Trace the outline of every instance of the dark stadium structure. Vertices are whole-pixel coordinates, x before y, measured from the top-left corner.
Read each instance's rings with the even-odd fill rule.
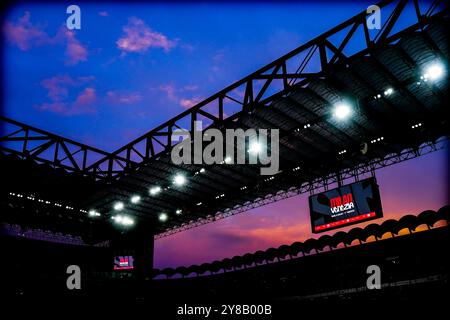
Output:
[[[378,169],[417,157],[446,147],[450,129],[448,113],[448,74],[435,81],[427,76],[424,69],[433,64],[449,64],[448,7],[446,1],[381,1],[378,6],[390,14],[380,30],[369,30],[366,21],[368,13],[364,11],[224,89],[117,150],[110,153],[4,117],[0,117],[0,167],[2,179],[1,207],[4,239],[13,248],[21,248],[20,252],[7,252],[16,265],[9,267],[22,271],[26,264],[39,264],[39,260],[55,261],[55,268],[36,267],[48,283],[48,290],[62,291],[57,282],[67,276],[56,267],[72,260],[89,270],[90,293],[107,292],[114,286],[129,288],[128,277],[141,281],[141,289],[155,290],[168,297],[174,286],[180,296],[195,285],[204,289],[205,296],[216,296],[205,288],[215,288],[218,296],[231,290],[245,294],[246,289],[269,294],[278,299],[320,299],[320,294],[352,286],[338,277],[331,283],[320,277],[322,265],[332,266],[334,273],[351,272],[353,266],[365,265],[371,255],[385,264],[411,259],[417,259],[417,270],[404,270],[401,262],[398,270],[405,271],[405,278],[393,276],[391,282],[424,279],[424,287],[436,280],[439,286],[447,282],[439,252],[448,248],[431,249],[448,238],[448,227],[433,227],[437,221],[448,221],[448,206],[435,213],[425,212],[417,217],[406,216],[399,222],[387,221],[380,226],[373,224],[363,229],[355,228],[346,234],[338,232],[333,237],[327,236],[208,264],[175,269],[153,270],[153,238],[162,237],[306,192],[312,193],[375,174]],[[176,130],[186,128],[193,133],[196,121],[202,120],[204,128],[231,129],[280,129],[280,171],[272,176],[260,175],[260,165],[236,165],[232,162],[210,165],[173,165],[170,155]],[[135,257],[134,272],[111,273],[112,256],[129,254]],[[365,243],[369,235],[379,239],[387,232],[394,234],[405,227],[411,231],[425,223],[431,230],[385,240]],[[131,227],[114,224],[114,205],[120,201],[125,205],[124,213],[133,218]],[[344,101],[351,106],[353,115],[344,122],[333,116],[333,106]],[[21,283],[13,281],[8,288],[18,294],[33,292],[32,280]],[[209,277],[192,277],[188,279],[150,280],[159,277],[198,275],[220,273]],[[172,186],[175,174],[182,174],[188,181],[183,187]],[[356,239],[365,245],[335,250],[338,244],[350,245]],[[415,13],[406,23],[402,14],[410,7]],[[297,268],[305,268],[305,274],[318,272],[313,276],[296,275]],[[303,283],[301,291],[294,291],[295,281]],[[304,259],[284,259],[299,254],[305,255]],[[129,202],[134,195],[142,197],[138,203]],[[310,256],[309,252],[321,252],[327,246],[328,252]],[[51,246],[36,239],[56,242]],[[149,194],[151,188],[158,188],[159,193]],[[405,285],[412,294],[414,286]],[[58,253],[59,262],[51,257]],[[317,285],[316,292],[307,289]]]
[[[9,236],[5,238],[4,254],[14,266],[2,281],[4,292],[9,296],[15,296],[26,301],[39,296],[51,299],[64,297],[95,304],[102,302],[133,302],[137,294],[136,289],[143,290],[143,296],[159,302],[151,305],[154,311],[162,306],[173,307],[182,303],[258,303],[269,302],[284,310],[294,303],[295,307],[316,307],[323,303],[339,302],[340,306],[355,300],[367,303],[372,301],[385,302],[401,297],[405,301],[417,301],[423,303],[429,299],[437,304],[448,298],[448,273],[450,262],[446,254],[450,248],[450,206],[445,206],[436,212],[429,210],[416,215],[407,215],[398,220],[386,220],[380,225],[373,223],[363,229],[356,227],[351,230],[291,244],[199,265],[159,270],[155,269],[152,276],[155,280],[136,284],[129,273],[111,274],[111,267],[107,260],[113,250],[109,247],[74,244],[68,245],[29,240],[30,236],[25,237]],[[83,275],[83,295],[63,289],[66,277],[65,267],[75,261],[86,271]],[[365,271],[368,265],[379,265],[386,275],[381,290],[368,290],[365,284],[367,276]],[[8,225],[8,234],[21,233],[20,228]],[[30,261],[34,261],[32,273],[27,272]]]

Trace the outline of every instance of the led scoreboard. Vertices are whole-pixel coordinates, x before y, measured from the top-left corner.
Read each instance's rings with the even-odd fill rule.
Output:
[[[310,214],[312,231],[314,233],[318,233],[346,226],[379,218],[383,216],[379,188],[374,177],[373,177],[314,195],[309,197]]]

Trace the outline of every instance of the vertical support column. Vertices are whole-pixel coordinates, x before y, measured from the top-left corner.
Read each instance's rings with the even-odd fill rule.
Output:
[[[154,253],[154,236],[153,232],[143,232],[136,234],[133,238],[133,245],[135,253],[134,261],[135,263],[135,273],[137,281],[151,280],[153,271]]]
[[[336,173],[336,180],[339,188],[342,187],[343,183],[342,185],[342,176],[340,171],[339,171],[337,172]]]

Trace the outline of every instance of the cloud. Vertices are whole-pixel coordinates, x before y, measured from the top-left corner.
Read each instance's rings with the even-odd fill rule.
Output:
[[[16,23],[6,21],[3,30],[8,42],[16,46],[23,51],[27,51],[32,48],[44,45],[65,45],[65,64],[71,66],[76,65],[82,61],[86,61],[88,56],[88,50],[75,36],[75,32],[67,29],[65,25],[62,25],[54,37],[49,36],[42,28],[44,27],[31,23],[31,16],[30,12],[26,11],[23,16],[18,19]]]
[[[51,100],[58,101],[64,99],[68,94],[68,86],[74,86],[74,80],[70,77],[66,75],[56,76],[51,78],[45,79],[41,82],[42,86],[47,90],[47,95]]]
[[[186,99],[184,98],[179,100],[179,105],[184,108],[187,109],[191,108],[192,107],[202,101],[202,98],[198,97],[194,97],[190,99]]]
[[[94,88],[90,87],[88,87],[83,90],[77,97],[74,103],[72,104],[76,107],[81,107],[92,106],[96,101],[96,92]]]
[[[196,85],[187,85],[183,87],[183,90],[188,91],[194,91],[198,89],[198,86]]]
[[[177,45],[177,40],[171,40],[165,35],[159,32],[154,31],[147,26],[143,20],[135,17],[130,17],[128,23],[128,24],[123,27],[123,36],[116,41],[117,46],[123,53],[128,52],[134,52],[141,53],[146,51],[151,48],[158,48],[163,49],[164,52],[168,52]]]
[[[208,80],[211,82],[215,82],[219,78],[223,77],[224,70],[226,70],[225,66],[226,64],[226,59],[225,59],[228,54],[228,48],[224,48],[219,50],[215,52],[211,58],[211,71],[208,76]]]
[[[34,106],[37,110],[54,112],[66,116],[97,113],[96,104],[112,105],[130,105],[142,101],[142,95],[138,92],[125,93],[113,90],[98,92],[94,86],[95,76],[82,76],[74,78],[67,75],[59,75],[42,80],[40,85],[47,91],[46,95],[50,101],[45,102]]]
[[[191,97],[187,98],[182,96],[187,94],[191,95],[193,91],[197,91],[199,86],[190,84],[179,88],[172,84],[165,84],[159,86],[155,88],[149,88],[154,91],[154,90],[164,93],[165,97],[169,100],[173,102],[186,109],[190,108],[203,100],[203,98],[198,96]]]
[[[35,108],[41,111],[49,111],[60,114],[67,115],[68,115],[68,107],[67,103],[61,102],[54,102],[48,103],[46,102],[39,105],[35,105]]]
[[[51,44],[62,44],[66,46],[65,51],[65,59],[64,63],[68,66],[75,66],[80,62],[87,61],[88,55],[88,49],[84,46],[82,44],[76,37],[76,33],[73,31],[67,29],[65,25],[64,25],[59,28],[57,33],[53,39],[52,37]]]
[[[60,75],[45,79],[41,83],[42,87],[46,89],[48,98],[50,99],[50,102],[46,102],[34,106],[37,110],[54,112],[66,116],[96,113],[95,105],[98,99],[97,100],[96,90],[90,84],[96,79],[92,76],[73,78],[67,75]]]
[[[66,55],[66,59],[65,63],[72,66],[77,64],[82,61],[86,61],[87,60],[88,52],[86,48],[80,43],[80,41],[75,38],[75,33],[72,31],[67,30],[66,32],[65,30],[65,36],[67,43],[65,54]]]
[[[109,16],[109,13],[106,11],[100,11],[98,14],[103,17]]]
[[[31,23],[30,18],[31,17],[30,12],[26,11],[23,16],[18,19],[16,23],[6,21],[3,30],[6,38],[8,42],[16,46],[23,51],[26,51],[33,47],[42,45],[48,43],[50,40],[50,38],[46,32],[44,32],[42,27]]]
[[[123,105],[127,105],[137,103],[141,101],[142,100],[142,96],[137,92],[133,92],[128,94],[120,93],[119,93],[115,91],[108,91],[106,95],[107,95],[107,101],[112,104]]]
[[[155,90],[163,92],[168,99],[172,101],[178,101],[177,92],[178,91],[173,84],[163,84],[165,85],[161,85],[156,88],[151,88],[151,90]]]

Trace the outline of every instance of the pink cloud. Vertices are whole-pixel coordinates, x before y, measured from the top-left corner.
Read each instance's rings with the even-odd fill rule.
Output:
[[[51,103],[46,102],[39,105],[34,106],[37,110],[42,111],[49,111],[65,116],[69,116],[87,114],[91,114],[96,112],[96,110],[92,104],[84,104],[79,102],[77,97],[77,101],[72,103],[64,102],[49,102]],[[87,93],[82,93],[83,96]]]
[[[58,102],[54,102],[48,103],[46,102],[39,105],[35,105],[35,108],[41,111],[50,111],[56,113],[62,114],[64,115],[68,115],[68,107],[67,103],[56,101]]]
[[[192,107],[202,101],[202,98],[198,97],[195,97],[190,99],[186,99],[184,98],[179,100],[179,103],[183,108],[188,109]]]
[[[177,45],[177,41],[168,39],[167,36],[159,32],[154,31],[147,26],[143,20],[132,16],[129,20],[127,25],[123,27],[124,35],[118,39],[116,43],[118,48],[124,52],[146,52],[150,48],[160,48],[164,50],[164,52],[168,52]]]
[[[67,45],[65,53],[66,57],[66,62],[64,62],[68,65],[75,65],[82,61],[86,61],[87,60],[88,52],[86,48],[80,43],[80,41],[75,38],[75,33],[72,31],[68,31],[68,29],[65,33],[65,37],[67,42]]]
[[[104,17],[109,16],[109,13],[106,11],[101,11],[98,13],[99,15]]]
[[[35,25],[31,23],[30,18],[31,17],[30,12],[26,11],[23,16],[18,19],[16,23],[10,22],[6,22],[4,26],[4,33],[7,41],[24,51],[28,50],[32,47],[42,45],[49,42],[50,38],[47,33],[43,31],[41,26]]]
[[[47,89],[47,96],[54,101],[58,101],[67,97],[68,93],[68,86],[74,86],[74,80],[70,77],[66,75],[61,76],[56,76],[51,78],[45,79],[41,83],[44,88]]]
[[[33,47],[44,45],[66,45],[65,56],[65,65],[75,65],[82,61],[87,61],[88,51],[75,36],[74,32],[69,30],[64,26],[62,25],[54,37],[49,36],[43,29],[43,27],[31,23],[30,12],[26,11],[23,16],[18,19],[16,23],[7,21],[3,28],[5,36],[8,42],[16,46],[25,52]]]
[[[189,108],[202,100],[203,99],[199,97],[187,98],[183,97],[184,94],[198,90],[198,86],[191,84],[180,87],[176,87],[175,85],[171,84],[165,84],[159,86],[155,88],[150,88],[150,90],[163,92],[167,99],[171,101],[176,103],[184,108]]]
[[[79,77],[75,79],[67,75],[59,75],[51,78],[45,79],[40,83],[47,91],[47,96],[50,100],[50,102],[45,102],[39,105],[34,106],[37,110],[44,111],[49,111],[66,116],[94,113],[96,112],[95,105],[97,98],[95,89],[90,86],[85,87],[95,79],[91,76],[85,77]],[[70,102],[70,96],[76,96],[74,100]],[[79,87],[84,87],[81,91],[80,92]]]
[[[85,106],[89,106],[96,102],[96,92],[94,88],[90,87],[88,87],[83,90],[77,97],[77,98],[74,103],[74,106],[81,106],[79,107]]]
[[[125,94],[119,93],[115,91],[108,91],[107,94],[107,100],[112,104],[123,105],[127,105],[136,103],[141,101],[142,97],[138,92],[134,92],[129,94]]]
[[[196,85],[187,85],[183,87],[184,90],[189,91],[194,91],[198,89],[198,86]]]
[[[166,84],[165,85],[161,85],[155,89],[162,92],[163,92],[169,100],[174,101],[178,100],[177,95],[177,91],[178,91],[173,84]],[[151,88],[154,89],[156,88]]]

